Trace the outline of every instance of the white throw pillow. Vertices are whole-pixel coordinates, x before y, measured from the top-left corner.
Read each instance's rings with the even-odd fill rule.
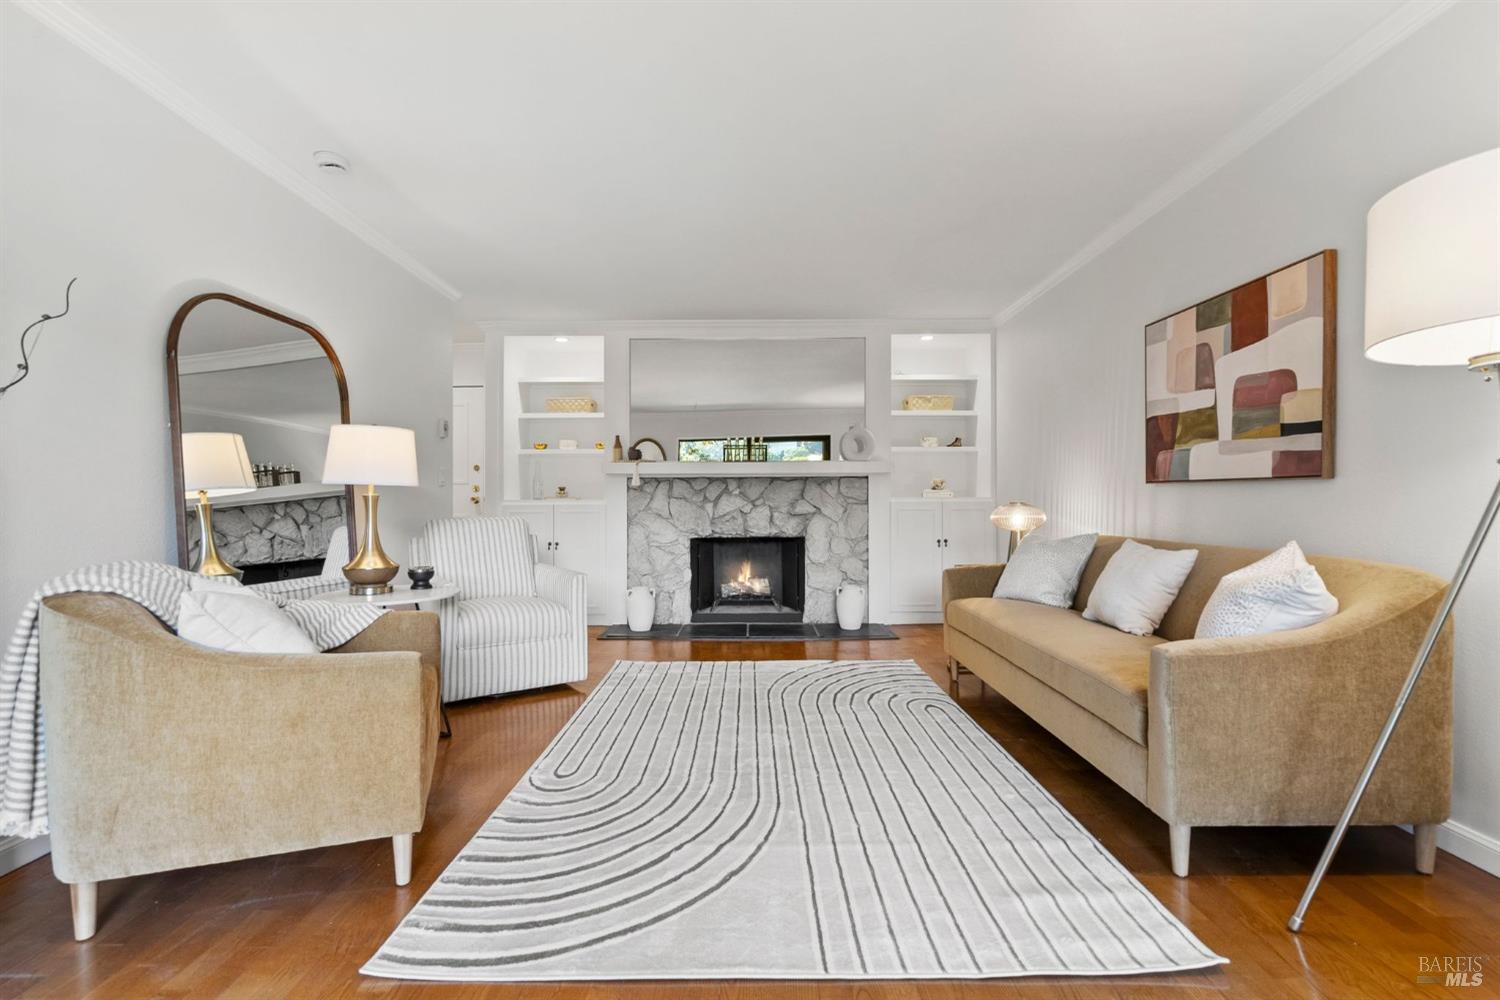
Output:
[[[1064,608],[1072,605],[1083,570],[1095,546],[1098,534],[1085,534],[1061,539],[1042,539],[1030,534],[1023,539],[1003,571],[993,593],[994,598],[1012,599]]]
[[[1195,634],[1196,639],[1262,634],[1310,626],[1333,616],[1339,610],[1339,602],[1327,589],[1317,571],[1306,559],[1298,544],[1293,541],[1255,563],[1225,575],[1220,581],[1201,614]]]
[[[208,647],[232,652],[253,653],[318,653],[317,647],[286,613],[270,601],[238,585],[205,579],[193,580],[191,590],[183,594],[179,602],[177,631],[181,638]]]
[[[1131,634],[1145,636],[1153,634],[1176,597],[1196,561],[1198,549],[1173,550],[1158,549],[1126,539],[1108,562],[1091,592],[1083,617],[1088,620],[1100,622]]]

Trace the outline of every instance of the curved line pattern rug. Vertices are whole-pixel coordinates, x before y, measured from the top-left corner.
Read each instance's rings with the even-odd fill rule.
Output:
[[[370,975],[415,979],[493,981],[704,978],[969,978],[1038,975],[1111,975],[1197,969],[1226,961],[1208,950],[912,661],[621,662],[616,664],[548,748],[362,971]]]

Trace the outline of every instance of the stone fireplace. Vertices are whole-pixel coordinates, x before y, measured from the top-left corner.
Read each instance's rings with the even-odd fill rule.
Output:
[[[834,593],[845,580],[864,584],[868,578],[868,479],[862,477],[744,478],[704,477],[644,479],[639,487],[627,488],[627,585],[654,587],[657,592],[656,623],[682,624],[697,621],[747,621],[752,614],[785,615],[755,621],[835,622]],[[796,595],[796,581],[788,582],[787,553],[779,550],[774,562],[764,549],[761,560],[740,586],[721,591],[722,585],[739,582],[738,562],[725,581],[711,568],[711,582],[694,581],[694,567],[705,548],[712,553],[717,540],[770,543],[783,539],[800,540],[802,571],[799,614],[786,598]],[[738,618],[714,615],[711,593],[746,599],[728,602],[740,604]],[[763,588],[781,595],[781,611],[769,610],[756,591]]]

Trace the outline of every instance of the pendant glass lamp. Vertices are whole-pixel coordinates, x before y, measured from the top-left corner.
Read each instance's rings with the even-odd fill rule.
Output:
[[[1046,522],[1046,514],[1040,508],[1022,501],[1011,501],[995,509],[990,516],[992,523],[998,528],[1010,533],[1008,556],[1013,555],[1022,538]]]

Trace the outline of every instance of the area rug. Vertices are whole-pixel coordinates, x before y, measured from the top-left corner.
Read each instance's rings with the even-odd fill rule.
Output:
[[[515,788],[361,971],[374,976],[431,980],[504,981],[720,978],[879,979],[1133,974],[1203,968],[1226,961],[1207,949],[912,661],[621,662],[617,663]]]

